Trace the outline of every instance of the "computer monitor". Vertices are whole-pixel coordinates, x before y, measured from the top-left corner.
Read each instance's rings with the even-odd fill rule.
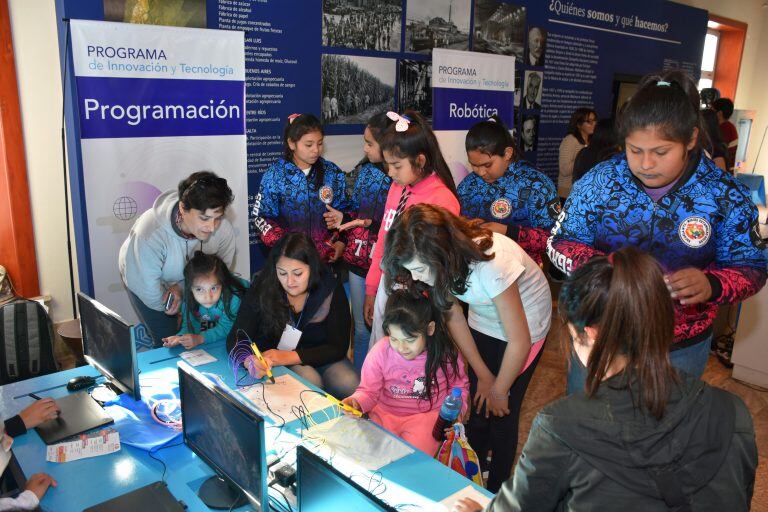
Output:
[[[217,474],[204,482],[197,494],[209,508],[225,509],[236,508],[250,502],[257,511],[269,512],[267,493],[267,469],[263,418],[255,411],[184,362],[179,365],[179,382],[184,442]]]
[[[78,293],[78,302],[84,354],[86,361],[106,377],[113,388],[120,392],[127,393],[136,401],[140,400],[140,390],[134,333],[133,327],[118,315],[94,299],[82,293]]]
[[[331,510],[353,510],[357,512],[396,512],[396,509],[388,505],[341,473],[326,461],[313,453],[308,449],[300,445],[297,449],[298,512],[323,512]]]

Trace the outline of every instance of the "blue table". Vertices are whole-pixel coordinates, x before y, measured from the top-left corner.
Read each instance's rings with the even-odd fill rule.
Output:
[[[31,431],[15,440],[13,450],[25,476],[40,472],[49,473],[58,483],[58,487],[50,489],[41,503],[42,509],[57,512],[78,511],[161,479],[163,465],[149,457],[147,452],[124,444],[119,452],[99,457],[62,463],[50,463],[46,461],[46,446],[35,431]],[[439,501],[472,483],[416,449],[412,454],[383,467],[380,471],[384,479],[434,501]],[[181,444],[160,450],[153,455],[165,461],[168,468],[165,477],[169,490],[192,511],[210,511],[199,499],[196,493],[202,483],[214,472],[185,445]],[[29,395],[60,397],[67,395],[66,384],[70,378],[81,375],[97,376],[98,372],[89,365],[0,387],[0,408],[4,417],[11,417],[34,401]],[[138,354],[141,381],[162,375],[167,379],[180,361],[181,348],[161,348]],[[219,375],[227,385],[234,388],[234,379],[229,365],[224,341],[204,345],[203,348],[218,360],[195,369]],[[297,419],[285,425],[288,430],[296,430],[301,425]],[[276,368],[278,374],[290,371]],[[238,510],[249,510],[245,507]]]

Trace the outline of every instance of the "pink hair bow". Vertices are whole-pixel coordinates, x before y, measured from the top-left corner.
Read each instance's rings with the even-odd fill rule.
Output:
[[[407,116],[397,114],[396,112],[390,111],[386,115],[392,121],[396,122],[395,127],[396,132],[405,132],[408,128],[411,121]]]
[[[289,115],[287,119],[290,125],[294,120],[302,115],[303,114],[296,113],[292,113],[294,114]]]

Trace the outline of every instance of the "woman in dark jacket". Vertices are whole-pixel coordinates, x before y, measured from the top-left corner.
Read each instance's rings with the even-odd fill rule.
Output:
[[[359,384],[359,379],[352,365],[346,356],[350,341],[351,318],[348,301],[343,287],[322,262],[312,241],[304,233],[290,233],[283,237],[271,251],[263,269],[256,276],[242,303],[227,343],[228,350],[249,337],[256,343],[269,366],[286,366],[310,382],[337,397],[345,397],[353,393]],[[251,376],[262,378],[266,370],[252,355],[244,363]]]
[[[485,510],[493,511],[616,510],[671,511],[747,511],[750,506],[757,463],[757,453],[751,416],[742,401],[731,393],[710,386],[675,370],[669,363],[668,352],[673,336],[674,313],[661,269],[652,257],[629,246],[605,257],[597,257],[574,271],[561,290],[559,305],[573,340],[573,351],[589,370],[584,390],[546,406],[536,418],[514,474]],[[463,499],[453,507],[460,512],[480,510],[478,503]]]

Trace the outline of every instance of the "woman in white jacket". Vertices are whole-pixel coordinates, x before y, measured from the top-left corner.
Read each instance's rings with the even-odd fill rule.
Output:
[[[226,208],[234,198],[226,180],[206,170],[194,173],[179,183],[178,190],[165,192],[157,198],[152,208],[141,215],[133,226],[119,253],[119,270],[134,309],[150,335],[156,347],[162,345],[162,338],[175,334],[178,328],[176,315],[180,309],[183,285],[183,269],[189,258],[198,250],[208,254],[216,254],[232,269],[235,253],[235,239],[233,227],[224,216]]]

